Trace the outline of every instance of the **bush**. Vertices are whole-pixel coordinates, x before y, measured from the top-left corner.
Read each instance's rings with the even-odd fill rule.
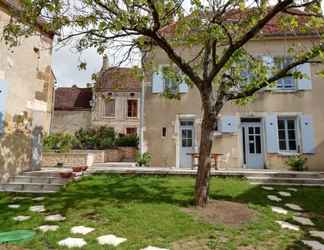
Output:
[[[147,152],[143,154],[137,153],[139,154],[137,154],[135,159],[137,164],[140,166],[149,166],[151,161],[151,157],[150,153]]]
[[[43,140],[43,147],[45,151],[48,151],[53,150],[61,153],[70,151],[74,146],[76,142],[75,137],[69,134],[60,133],[56,133],[44,137]]]
[[[302,156],[303,155],[295,155],[297,156],[293,156],[289,157],[287,161],[286,162],[287,165],[291,167],[292,170],[297,171],[302,171],[306,170],[306,166],[305,165],[307,161],[307,158]]]
[[[135,135],[123,135],[125,136],[119,135],[120,136],[116,139],[115,144],[116,146],[125,147],[137,147],[139,142],[139,140],[137,136]]]
[[[108,149],[113,147],[115,142],[115,133],[113,128],[101,127],[100,127],[96,129],[95,128],[87,129],[81,129],[76,132],[75,135],[76,138],[79,143],[78,148],[83,149]]]

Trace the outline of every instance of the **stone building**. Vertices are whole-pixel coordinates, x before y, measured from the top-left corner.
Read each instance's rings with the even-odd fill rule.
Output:
[[[40,21],[39,26],[40,34],[26,39],[22,39],[17,47],[9,50],[3,41],[0,42],[0,181],[5,181],[11,176],[19,173],[25,170],[39,167],[41,152],[41,135],[49,132],[52,112],[53,94],[55,78],[51,69],[51,50],[54,34],[42,32],[42,24]],[[0,32],[9,21],[13,12],[19,9],[16,1],[5,0],[0,2]]]
[[[117,133],[124,134],[139,134],[140,116],[140,103],[141,83],[134,70],[130,68],[118,67],[109,67],[107,57],[104,56],[102,68],[97,76],[97,80],[93,88],[79,88],[75,86],[68,88],[58,88],[55,92],[55,107],[53,123],[51,132],[67,132],[72,133],[81,128],[98,127],[100,126],[113,127]]]

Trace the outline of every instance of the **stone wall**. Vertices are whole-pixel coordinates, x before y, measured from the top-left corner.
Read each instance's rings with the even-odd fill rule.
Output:
[[[48,152],[44,152],[42,158],[42,163],[41,163],[43,167],[51,167],[55,166],[59,163],[63,163],[64,166],[92,166],[94,162],[94,155],[90,153],[73,153],[75,152],[69,153],[64,153]]]
[[[91,127],[91,111],[89,110],[69,111],[65,111],[55,110],[54,113],[53,120],[51,128],[51,133],[68,133],[72,134],[81,128],[82,128],[86,129]]]

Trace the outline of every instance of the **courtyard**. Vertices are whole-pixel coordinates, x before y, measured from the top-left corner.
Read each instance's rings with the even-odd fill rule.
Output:
[[[10,245],[1,245],[0,249],[68,249],[60,244],[69,237],[77,238],[86,244],[81,249],[122,249],[127,250],[154,249],[193,249],[238,249],[242,250],[259,249],[307,249],[303,240],[310,242],[324,243],[319,231],[324,231],[324,188],[288,187],[275,187],[255,186],[242,179],[213,177],[210,182],[210,202],[205,209],[197,209],[193,207],[193,197],[194,177],[175,177],[100,175],[85,177],[80,181],[69,183],[61,192],[40,197],[28,195],[0,194],[0,232],[26,229],[36,230],[32,240],[23,242],[16,246]],[[107,236],[116,245],[101,245],[97,238]],[[43,232],[38,228],[45,225],[53,226],[47,232]],[[57,215],[58,221],[47,219],[51,215]],[[157,248],[148,248],[150,245]]]

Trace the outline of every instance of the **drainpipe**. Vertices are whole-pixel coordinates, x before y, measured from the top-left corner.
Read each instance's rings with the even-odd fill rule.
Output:
[[[144,106],[145,88],[144,72],[143,70],[143,75],[141,85],[140,102],[140,139],[139,137],[140,143],[140,154],[143,154],[144,152]]]

